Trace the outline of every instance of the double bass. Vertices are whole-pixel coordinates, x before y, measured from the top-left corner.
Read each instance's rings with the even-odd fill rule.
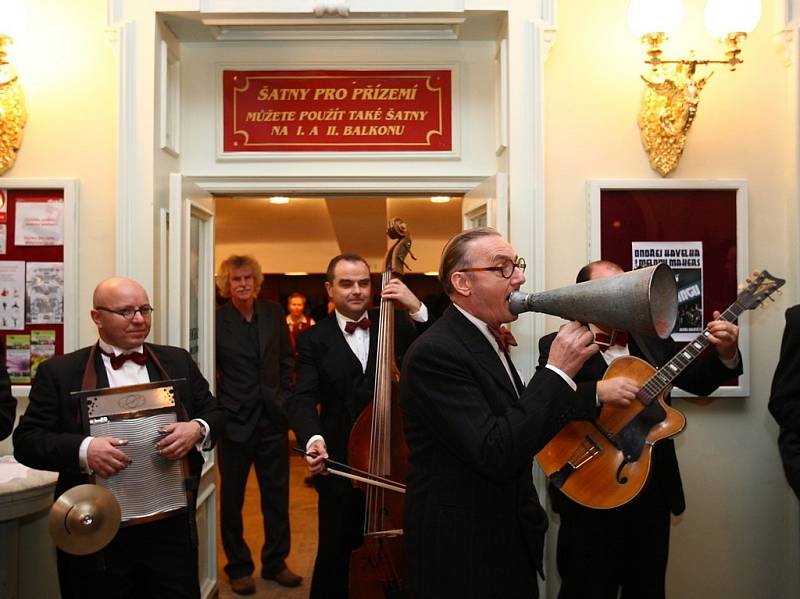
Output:
[[[380,306],[379,327],[377,346],[375,383],[373,399],[357,418],[349,438],[348,461],[353,470],[366,473],[365,478],[394,484],[365,484],[366,502],[363,544],[351,554],[349,582],[351,599],[384,597],[390,599],[405,597],[405,565],[402,534],[404,501],[404,484],[407,472],[408,452],[404,439],[398,397],[399,372],[395,360],[395,310],[393,301],[382,298]],[[385,286],[394,276],[402,274],[407,256],[411,255],[411,242],[405,223],[399,219],[394,219],[389,223],[388,236],[395,241],[386,255],[381,287]]]

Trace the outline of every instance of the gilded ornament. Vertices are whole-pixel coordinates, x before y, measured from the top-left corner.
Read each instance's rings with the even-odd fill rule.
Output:
[[[23,131],[27,118],[23,91],[14,68],[6,59],[5,46],[10,43],[10,37],[0,34],[0,175],[11,168],[15,162],[17,153],[22,143]]]

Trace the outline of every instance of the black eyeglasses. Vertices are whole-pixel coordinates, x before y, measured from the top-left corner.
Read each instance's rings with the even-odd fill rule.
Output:
[[[137,312],[140,313],[143,318],[148,318],[155,309],[149,305],[144,305],[137,308],[126,307],[120,310],[116,310],[100,306],[96,306],[94,309],[111,313],[121,316],[127,320],[132,320]]]
[[[459,269],[462,272],[469,272],[492,271],[500,272],[502,277],[508,279],[512,276],[515,268],[517,268],[523,273],[525,272],[526,264],[524,258],[519,258],[515,261],[506,261],[502,266],[484,267],[475,267]]]

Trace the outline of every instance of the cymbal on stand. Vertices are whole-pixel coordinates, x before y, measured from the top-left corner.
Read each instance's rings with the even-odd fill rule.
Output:
[[[99,551],[111,542],[120,527],[121,519],[121,510],[119,504],[113,494],[105,488],[96,484],[83,484],[72,488],[61,495],[52,506],[49,516],[49,528],[51,536],[58,547],[65,552],[76,555],[85,555]]]

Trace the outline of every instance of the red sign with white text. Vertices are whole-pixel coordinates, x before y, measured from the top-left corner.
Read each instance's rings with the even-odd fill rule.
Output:
[[[451,116],[451,70],[357,71],[308,70],[304,71],[248,71],[224,70],[223,75],[223,149],[225,153],[307,151],[423,151],[444,152],[452,150]]]

